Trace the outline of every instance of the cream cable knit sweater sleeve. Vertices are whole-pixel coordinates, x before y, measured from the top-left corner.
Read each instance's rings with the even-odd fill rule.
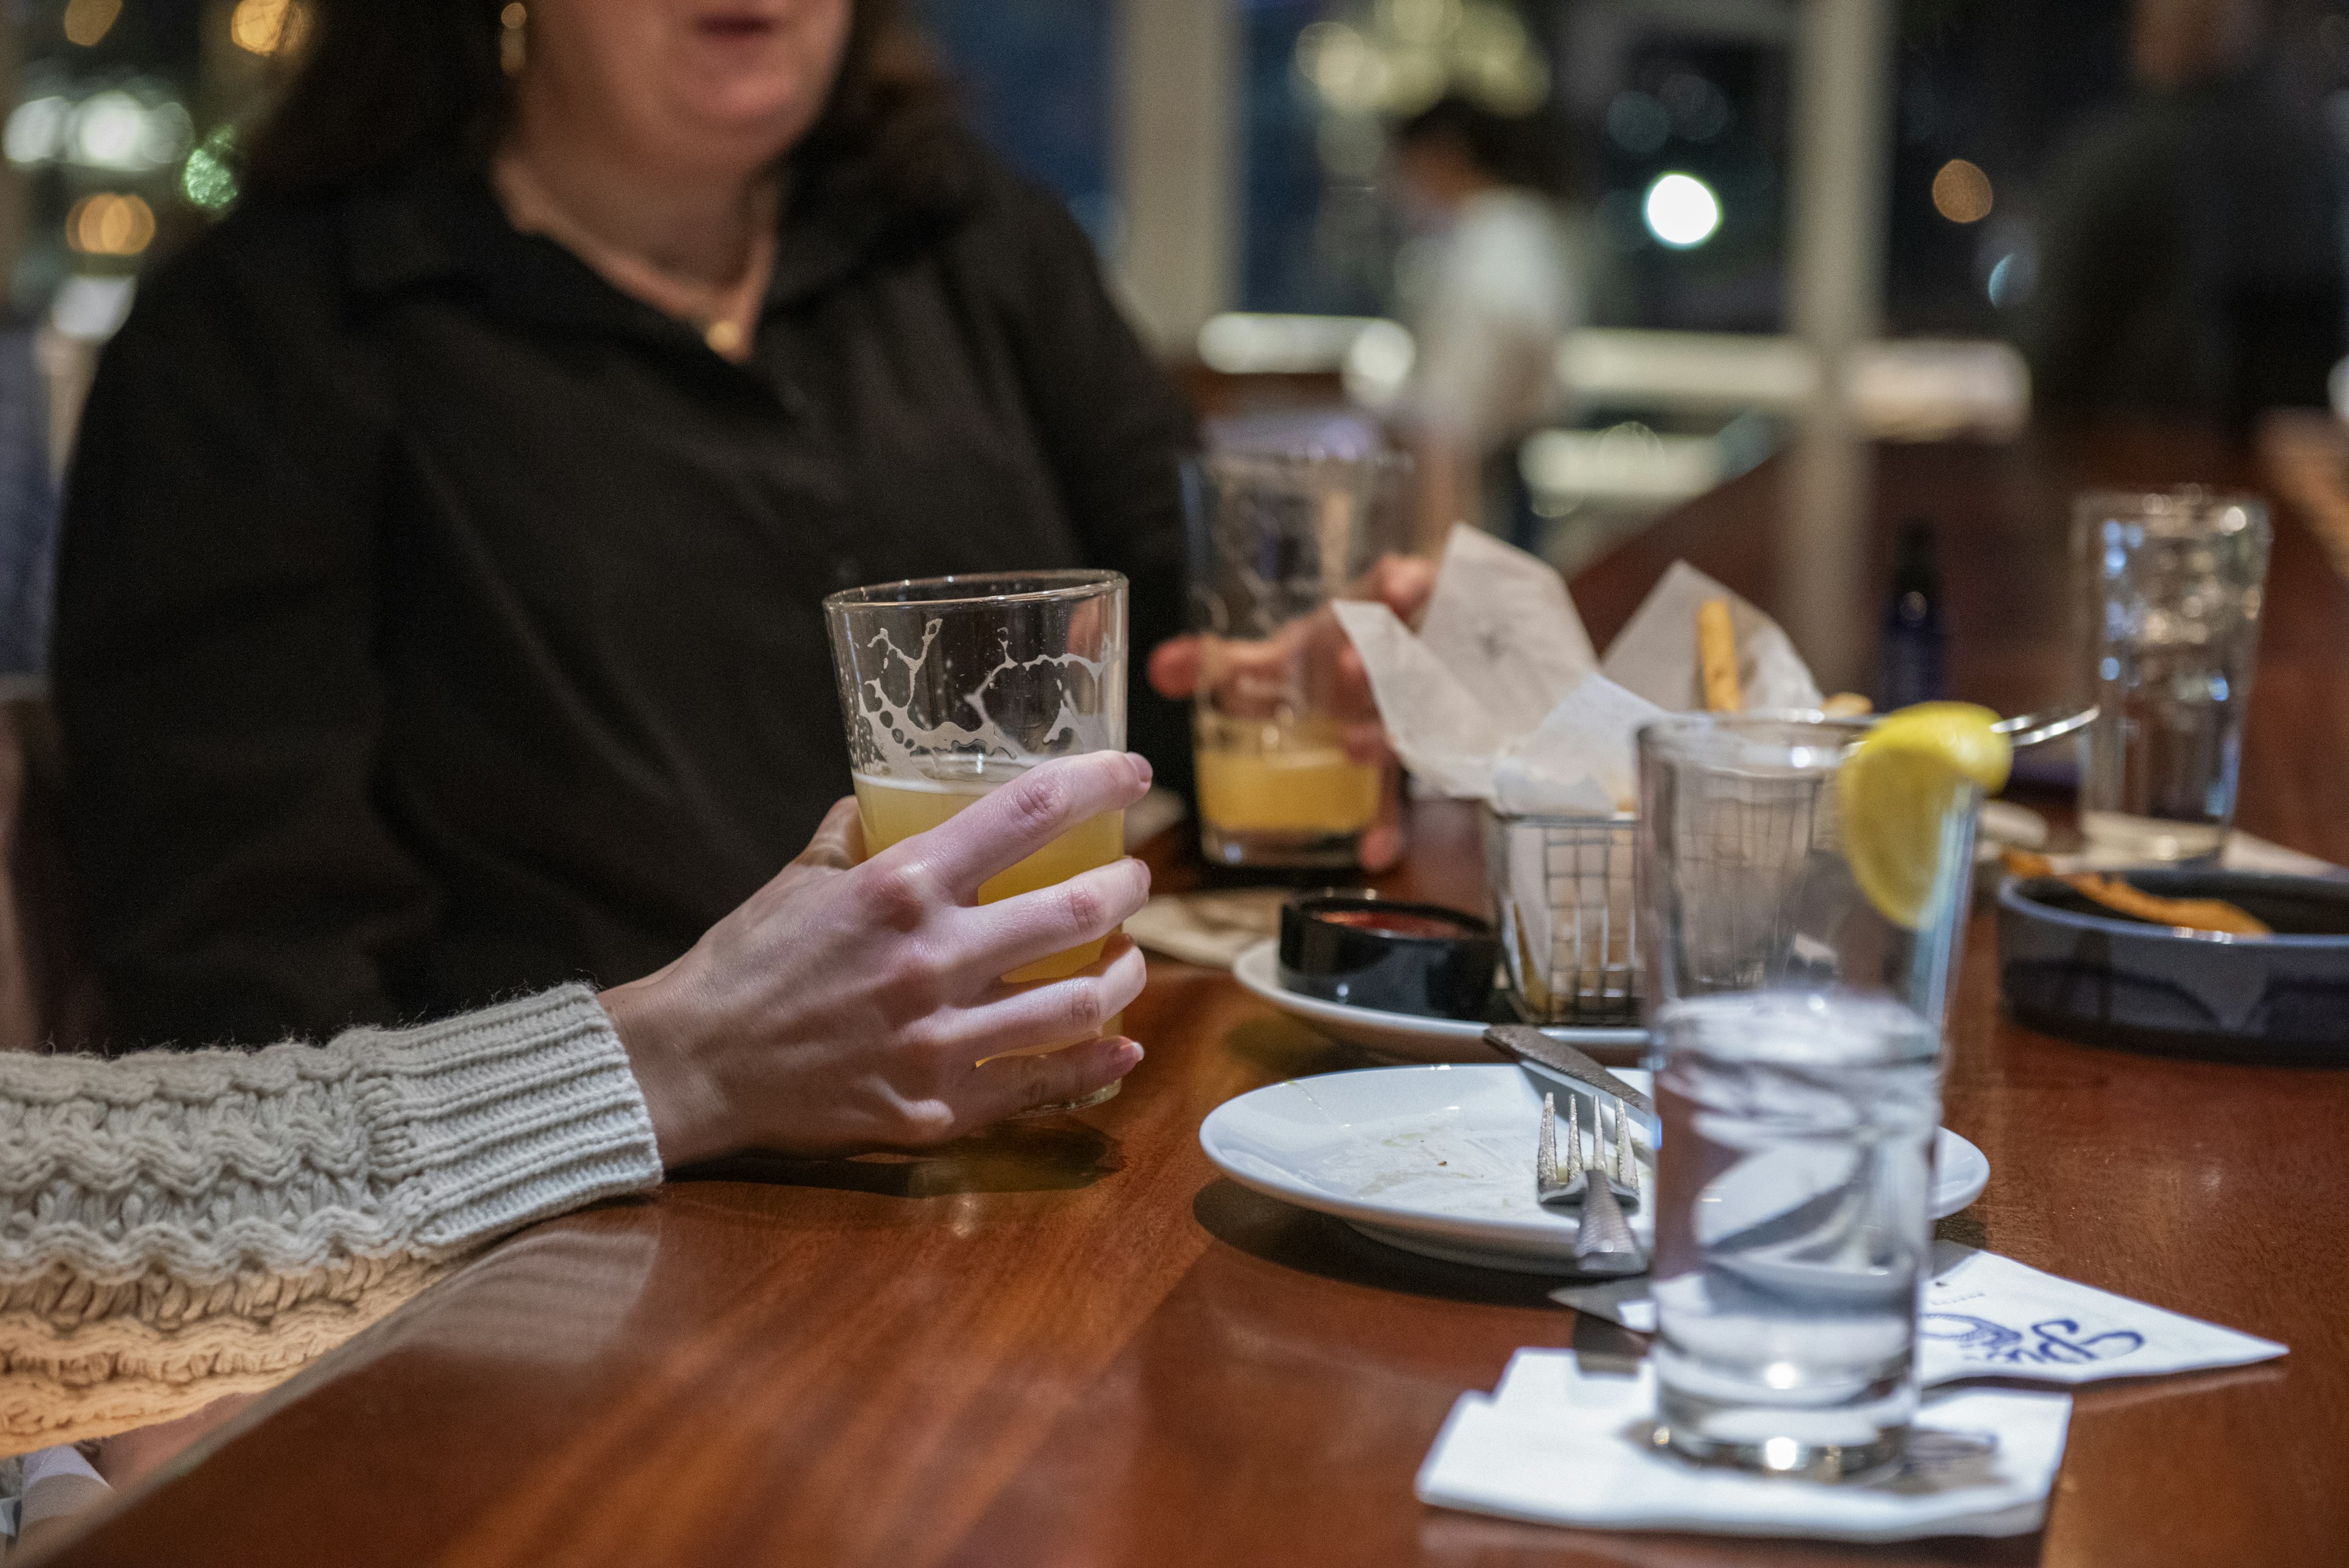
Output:
[[[574,985],[412,1030],[354,1029],[322,1048],[291,1042],[257,1052],[148,1053],[118,1060],[0,1053],[0,1453],[55,1444],[181,1415],[223,1394],[269,1386],[411,1295],[468,1251],[505,1231],[594,1199],[656,1186],[662,1172],[648,1114],[616,1034],[590,991]]]

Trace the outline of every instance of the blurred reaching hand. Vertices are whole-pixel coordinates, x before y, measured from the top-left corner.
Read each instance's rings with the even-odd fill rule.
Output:
[[[1386,741],[1364,666],[1332,610],[1326,607],[1289,623],[1269,639],[1247,641],[1187,635],[1164,642],[1150,654],[1146,673],[1153,689],[1168,699],[1192,700],[1205,684],[1215,694],[1219,711],[1238,716],[1268,716],[1295,694],[1300,679],[1314,708],[1337,719],[1350,760],[1383,768],[1381,806],[1358,851],[1366,870],[1382,870],[1398,862],[1405,846],[1399,765]],[[1436,564],[1415,556],[1389,556],[1379,560],[1345,597],[1383,602],[1406,622],[1415,623],[1434,591]]]
[[[1140,756],[1110,752],[1048,763],[986,795],[940,826],[908,837],[867,860],[854,801],[836,803],[806,851],[674,963],[649,977],[601,993],[644,1090],[665,1164],[678,1166],[750,1147],[805,1157],[938,1144],[1032,1106],[1077,1100],[1125,1075],[1143,1056],[1132,1040],[1094,1036],[1142,992],[1145,963],[1130,940],[1115,937],[1091,968],[1053,982],[1010,986],[999,977],[1034,961],[1107,937],[1147,900],[1149,871],[1130,857],[1050,887],[981,906],[979,885],[1085,821],[1134,804],[1148,791],[1152,770]]]

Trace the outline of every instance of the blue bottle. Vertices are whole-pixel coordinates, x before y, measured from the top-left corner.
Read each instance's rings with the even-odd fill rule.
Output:
[[[1934,532],[1930,520],[1912,518],[1904,523],[1898,541],[1889,603],[1883,629],[1878,696],[1878,711],[1888,711],[1919,702],[1942,699],[1948,695],[1946,663],[1947,632],[1943,618]]]

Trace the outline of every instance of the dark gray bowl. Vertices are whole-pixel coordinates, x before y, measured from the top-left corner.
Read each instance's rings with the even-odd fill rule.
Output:
[[[1998,919],[2001,989],[2010,1012],[2025,1025],[2086,1043],[2163,1053],[2274,1063],[2349,1065],[2349,882],[2251,873],[2171,869],[2120,873],[2142,891],[2166,898],[2223,898],[2263,920],[2280,934],[2261,940],[2180,931],[2114,914],[2054,878],[2013,880],[2000,891]]]

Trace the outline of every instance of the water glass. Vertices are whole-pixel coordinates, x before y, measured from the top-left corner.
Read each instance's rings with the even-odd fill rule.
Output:
[[[1899,1459],[1919,1401],[1914,1359],[1920,1294],[1929,1272],[1930,1174],[1940,1100],[1936,1032],[1911,1010],[1886,995],[1785,990],[1709,994],[1668,1006],[1654,1023],[1661,1063],[1655,1087],[1661,1117],[1653,1291],[1658,1311],[1659,1427],[1670,1448],[1698,1461],[1834,1480],[1876,1474]]]
[[[1202,665],[1194,714],[1202,849],[1210,863],[1226,866],[1340,868],[1355,865],[1360,836],[1376,816],[1382,781],[1381,767],[1350,754],[1346,743],[1349,724],[1375,725],[1365,694],[1345,690],[1339,671],[1347,639],[1329,605],[1355,594],[1377,559],[1402,545],[1406,460],[1396,454],[1345,457],[1317,453],[1213,453],[1186,466],[1185,483],[1192,549],[1192,625],[1201,639]]]
[[[884,584],[833,594],[824,604],[867,852],[876,854],[906,836],[938,826],[984,795],[1050,758],[1125,748],[1127,706],[1127,581],[1116,572],[1072,570],[967,576]],[[1061,882],[1123,855],[1123,812],[1112,812],[1086,822],[980,886],[980,902],[990,902]],[[1095,940],[1006,973],[1007,982],[1050,981],[1076,973],[1098,961],[1104,943]],[[1114,1083],[1083,1103],[1094,1105],[1116,1093]]]
[[[1886,992],[1940,1031],[1960,957],[1981,791],[1970,785],[1955,790],[1938,818],[1911,827],[1925,837],[1912,852],[1930,857],[1936,874],[1921,908],[1891,918],[1860,891],[1845,843],[1845,815],[1836,784],[1844,760],[1867,722],[1691,715],[1651,723],[1638,737],[1640,794],[1639,862],[1646,992],[1652,1007],[1713,992],[1782,990]]]
[[[2082,829],[2093,846],[2140,860],[2179,861],[2216,857],[2231,825],[2271,533],[2265,505],[2256,499],[2184,489],[2158,493],[2086,493],[2075,502],[2073,547],[2086,601],[2090,663],[2100,711],[2085,742],[2079,801]]]
[[[1928,1205],[1942,1031],[1968,888],[1979,790],[1959,786],[1931,819],[1905,824],[1933,872],[1920,907],[1886,911],[1863,892],[1851,867],[1837,774],[1861,728],[1840,723],[1726,717],[1664,720],[1641,731],[1638,878],[1661,1136],[1654,1264],[1661,1435],[1673,1450],[1703,1462],[1831,1480],[1874,1473],[1898,1461],[1918,1400],[1914,1366],[1916,1313],[1930,1248]]]

